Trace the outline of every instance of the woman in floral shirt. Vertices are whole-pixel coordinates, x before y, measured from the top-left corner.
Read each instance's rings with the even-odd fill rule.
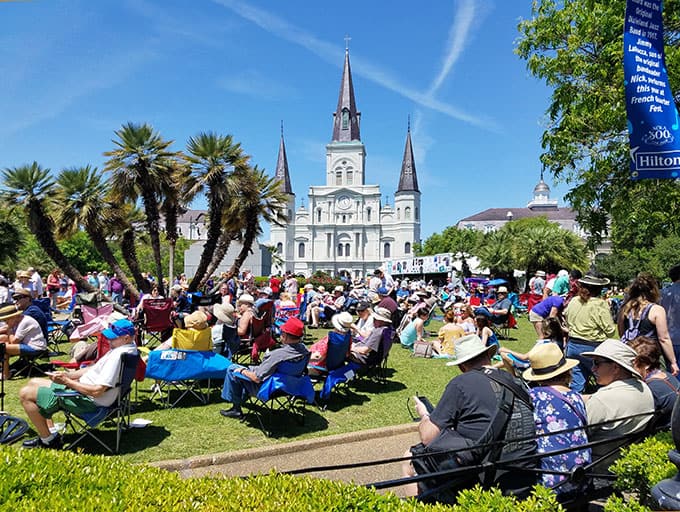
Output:
[[[528,381],[536,382],[537,386],[529,390],[533,402],[535,425],[539,453],[548,453],[572,447],[572,451],[556,455],[543,457],[541,461],[541,469],[564,472],[570,472],[575,466],[589,464],[591,460],[591,448],[577,449],[575,448],[588,442],[585,430],[578,428],[587,426],[585,405],[580,395],[570,390],[571,369],[579,363],[574,359],[566,359],[558,346],[552,342],[534,347],[528,354],[531,367],[524,372],[523,377]],[[542,474],[542,484],[551,489],[564,480],[567,476],[556,474]],[[566,483],[555,488],[555,492],[562,493],[575,490],[574,484]]]

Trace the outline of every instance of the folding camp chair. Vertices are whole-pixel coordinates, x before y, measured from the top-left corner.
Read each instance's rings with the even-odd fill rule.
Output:
[[[122,353],[121,358],[121,364],[117,384],[119,391],[117,399],[111,406],[99,408],[93,412],[80,415],[76,415],[65,410],[66,426],[71,429],[77,438],[66,446],[69,449],[74,448],[83,438],[89,437],[96,441],[110,453],[118,453],[120,448],[120,442],[123,430],[129,429],[130,423],[130,394],[132,382],[134,380],[140,358],[137,353]],[[110,447],[95,430],[102,424],[111,421],[116,425],[116,435],[115,450]],[[72,390],[66,390],[54,394],[64,397],[72,396],[78,393]]]
[[[138,329],[139,340],[138,345],[145,345],[154,346],[159,344],[170,336],[174,327],[171,316],[174,308],[173,300],[170,298],[165,299],[145,299],[142,304],[142,310],[140,314]]]
[[[299,318],[300,312],[300,307],[289,307],[285,308],[276,308],[273,325],[274,336],[280,336],[280,329],[287,320],[294,317]]]
[[[326,360],[324,366],[313,364],[308,365],[308,370],[313,373],[312,377],[323,381],[323,385],[319,395],[320,401],[324,402],[328,400],[332,390],[340,384],[348,382],[351,378],[340,379],[334,378],[328,379],[329,375],[336,375],[333,373],[345,365],[347,358],[347,354],[351,344],[351,332],[343,334],[334,331],[328,332],[328,340]]]
[[[285,411],[295,417],[300,425],[304,425],[304,415],[306,408],[306,404],[313,404],[315,400],[315,393],[310,377],[306,374],[310,353],[298,361],[286,361],[279,364],[274,374],[266,378],[259,387],[256,395],[247,397],[244,406],[255,405],[251,402],[258,402],[262,410],[252,407],[248,407],[249,412],[254,414],[262,431],[267,437],[271,437],[273,431],[265,427],[263,412],[268,411],[272,415],[278,412]],[[236,371],[233,375],[240,379],[251,380]]]
[[[387,379],[387,364],[388,358],[395,336],[395,330],[391,327],[387,327],[383,330],[381,341],[376,352],[371,355],[368,364],[359,366],[357,370],[360,376],[375,377],[379,382],[384,383]]]
[[[170,350],[156,350],[149,353],[146,370],[146,377],[158,380],[154,394],[159,394],[163,404],[167,407],[174,407],[186,397],[192,396],[203,404],[207,403],[212,380],[223,381],[230,362],[227,358],[213,352],[211,348],[211,329],[198,330],[190,329],[174,329],[173,334],[173,346],[177,347]],[[174,390],[178,391],[180,395],[173,400],[170,393]],[[207,390],[203,389],[202,381],[207,381]]]

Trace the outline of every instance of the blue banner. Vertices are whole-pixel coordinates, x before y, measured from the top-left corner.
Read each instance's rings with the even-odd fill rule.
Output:
[[[665,65],[662,14],[663,0],[627,0],[624,30],[624,83],[625,87],[631,162],[631,178],[635,180],[649,178],[659,178],[674,179],[680,177],[680,138],[678,114],[670,87]]]

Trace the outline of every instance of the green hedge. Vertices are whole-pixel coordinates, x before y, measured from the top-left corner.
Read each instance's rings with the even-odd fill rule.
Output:
[[[187,510],[216,511],[232,510],[283,511],[319,510],[336,511],[455,511],[462,512],[483,510],[520,512],[525,511],[549,512],[562,510],[556,503],[554,497],[544,488],[537,487],[534,496],[523,502],[502,495],[497,491],[482,491],[478,488],[461,493],[461,503],[454,507],[421,504],[412,500],[405,501],[391,494],[383,495],[366,488],[339,482],[274,474],[242,479],[199,478],[183,480],[176,474],[151,467],[131,464],[116,458],[43,450],[24,450],[11,447],[1,447],[0,456],[4,462],[0,482],[0,502],[2,510],[23,511],[48,510],[89,511],[182,511]]]
[[[622,451],[621,457],[609,468],[617,475],[616,488],[624,492],[635,493],[643,504],[655,506],[651,499],[650,489],[663,479],[670,478],[676,475],[677,469],[670,461],[667,455],[674,447],[670,433],[660,433],[641,442],[633,445]]]
[[[485,491],[478,487],[461,492],[456,506],[429,505],[409,500],[402,500],[392,494],[382,495],[372,490],[340,482],[275,474],[243,478],[199,478],[184,480],[179,475],[149,466],[133,465],[118,458],[44,450],[27,450],[1,446],[0,458],[4,462],[0,482],[0,509],[19,512],[41,510],[98,511],[173,511],[198,510],[205,511],[254,510],[266,512],[312,510],[343,511],[434,511],[475,512],[479,510],[505,512],[556,512],[563,511],[552,492],[537,485],[529,498],[523,501],[504,496],[496,489]],[[624,457],[615,466],[622,487],[636,486],[647,490],[657,481],[670,475],[658,459],[669,447],[666,440],[651,439],[629,449]],[[623,500],[611,497],[604,510],[614,512],[642,512],[648,509],[633,499]]]

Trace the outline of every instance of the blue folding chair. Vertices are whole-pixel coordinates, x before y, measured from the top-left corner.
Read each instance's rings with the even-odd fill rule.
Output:
[[[278,412],[284,411],[296,418],[299,424],[303,425],[306,405],[315,403],[315,393],[311,379],[306,373],[310,355],[309,354],[297,361],[286,361],[279,364],[275,373],[265,379],[261,384],[255,396],[247,396],[244,405],[248,405],[252,402],[259,402],[262,412],[253,407],[248,407],[249,412],[253,412],[262,431],[267,437],[271,437],[272,431],[266,428],[263,419],[263,412],[268,411],[272,415]],[[238,378],[250,381],[247,377],[238,372],[233,374]]]
[[[110,453],[118,453],[120,448],[120,442],[123,430],[130,429],[130,394],[132,383],[135,377],[140,358],[139,353],[124,353],[120,356],[122,362],[116,386],[119,390],[117,399],[111,406],[103,406],[92,412],[79,415],[64,410],[67,428],[71,429],[78,437],[66,446],[69,449],[75,447],[79,442],[88,437],[96,441]],[[102,424],[109,421],[113,422],[116,428],[115,451],[102,438],[101,433],[97,434],[96,429]],[[58,397],[66,397],[78,395],[78,391],[70,390],[55,392]]]

